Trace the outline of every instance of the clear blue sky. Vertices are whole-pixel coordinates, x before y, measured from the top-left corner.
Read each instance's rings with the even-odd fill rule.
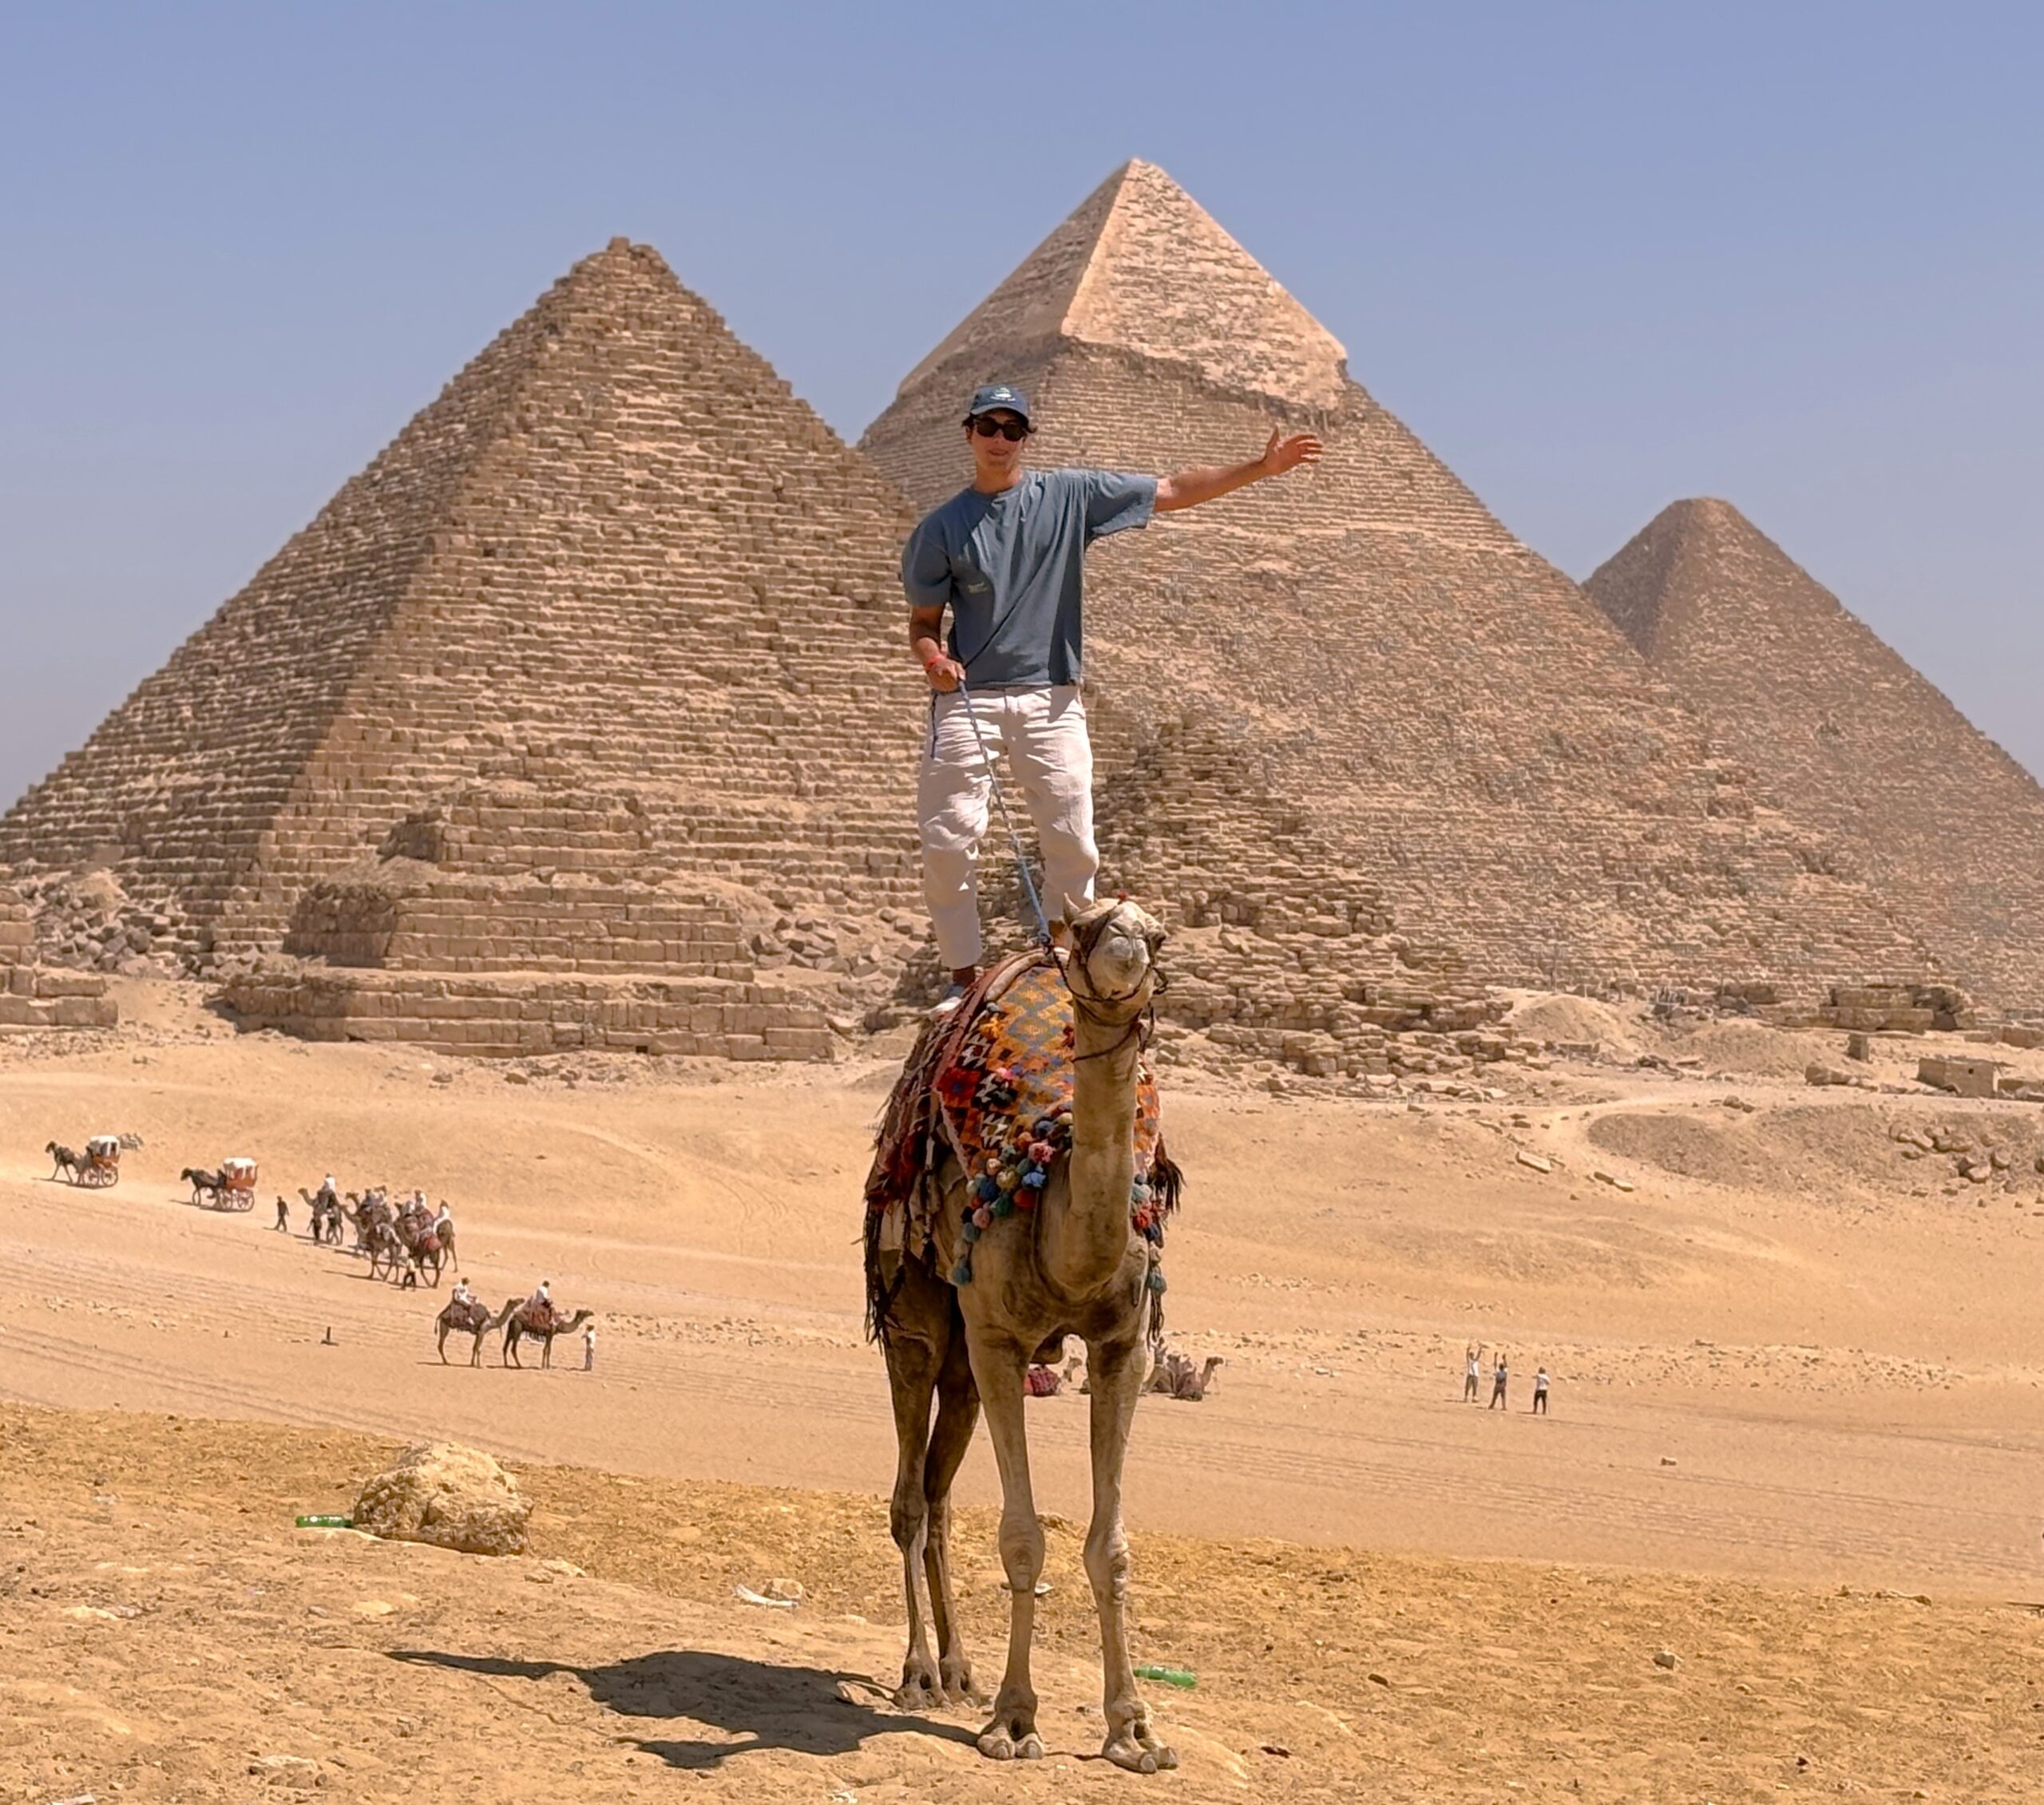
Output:
[[[1115,164],[1137,154],[1166,167],[1349,346],[1352,369],[1531,544],[1580,577],[1674,497],[1730,497],[2034,771],[2044,771],[2039,426],[2044,400],[2044,9],[2033,5],[1607,4],[846,6],[20,4],[0,5],[0,804],[55,762],[569,263],[619,232],[651,243],[849,439],[886,402],[899,376]]]

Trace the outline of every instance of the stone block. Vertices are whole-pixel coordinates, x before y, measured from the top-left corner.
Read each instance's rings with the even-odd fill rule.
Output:
[[[1973,1098],[1993,1098],[1996,1094],[1998,1061],[1939,1055],[1919,1059],[1918,1082],[1962,1096]]]
[[[106,986],[105,976],[97,974],[46,968],[37,974],[36,994],[42,999],[90,998],[104,996]]]

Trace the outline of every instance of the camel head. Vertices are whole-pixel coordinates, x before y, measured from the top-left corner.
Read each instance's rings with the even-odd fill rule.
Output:
[[[1147,1007],[1162,978],[1156,957],[1167,937],[1163,926],[1140,906],[1123,898],[1095,901],[1074,912],[1065,920],[1072,951],[1067,964],[1068,978],[1075,992],[1123,1019]]]

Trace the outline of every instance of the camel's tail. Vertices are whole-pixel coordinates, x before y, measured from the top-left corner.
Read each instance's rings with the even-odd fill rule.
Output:
[[[1160,1225],[1156,1232],[1161,1236],[1161,1223],[1176,1213],[1182,1202],[1184,1182],[1182,1170],[1169,1157],[1161,1132],[1155,1148],[1149,1177],[1151,1198]],[[1165,1311],[1161,1267],[1152,1270],[1150,1299],[1149,1339],[1154,1350],[1162,1350],[1165,1327]],[[1152,1255],[1160,1256],[1161,1241]]]
[[[881,1238],[885,1209],[869,1206],[866,1212],[863,1232],[866,1333],[868,1340],[884,1344],[894,1299],[905,1276],[905,1254],[890,1283],[884,1270],[881,1257]]]

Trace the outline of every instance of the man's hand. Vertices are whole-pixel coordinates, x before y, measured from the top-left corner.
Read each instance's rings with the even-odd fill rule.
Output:
[[[1299,433],[1287,437],[1274,429],[1262,457],[1227,467],[1193,467],[1159,479],[1155,507],[1157,513],[1170,513],[1212,501],[1264,478],[1287,473],[1301,465],[1317,463],[1323,453],[1322,441],[1313,433]]]
[[[963,667],[956,660],[946,655],[931,659],[925,666],[927,679],[932,690],[941,693],[951,693],[957,689],[965,675]]]
[[[1274,428],[1260,462],[1265,474],[1282,474],[1303,464],[1317,464],[1323,452],[1322,441],[1312,433],[1298,433],[1286,437]]]

